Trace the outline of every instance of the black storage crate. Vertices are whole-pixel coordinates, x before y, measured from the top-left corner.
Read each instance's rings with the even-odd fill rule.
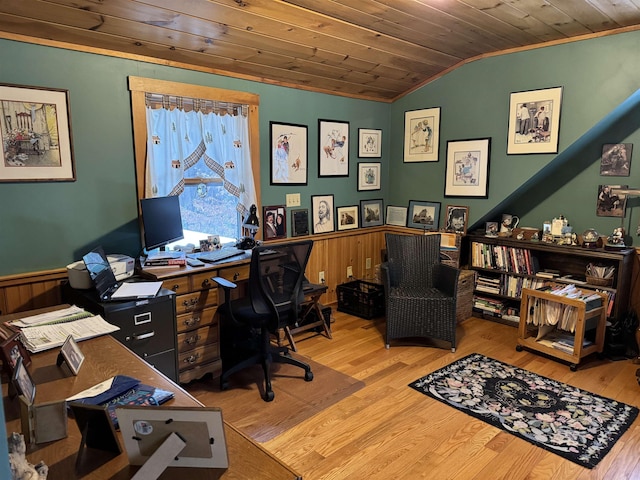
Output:
[[[369,319],[379,317],[384,315],[385,302],[384,299],[384,290],[382,285],[361,280],[355,280],[337,286],[336,290],[338,298],[338,311],[348,313],[362,318]]]

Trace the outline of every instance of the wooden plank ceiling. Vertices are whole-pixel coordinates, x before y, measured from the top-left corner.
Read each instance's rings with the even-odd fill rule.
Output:
[[[640,23],[640,0],[438,0],[61,0],[1,0],[0,5],[0,29],[4,38],[34,37],[44,42],[56,41],[96,49],[154,58],[159,62],[271,83],[359,98],[390,102],[465,61],[502,51],[637,28]]]

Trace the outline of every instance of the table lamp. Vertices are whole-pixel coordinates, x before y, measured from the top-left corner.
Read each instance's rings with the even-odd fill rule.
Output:
[[[259,220],[256,213],[257,212],[257,208],[255,204],[252,204],[250,208],[249,214],[242,225],[242,227],[250,232],[251,238],[246,238],[242,241],[243,249],[253,248],[256,244],[255,240],[255,236],[259,229]]]

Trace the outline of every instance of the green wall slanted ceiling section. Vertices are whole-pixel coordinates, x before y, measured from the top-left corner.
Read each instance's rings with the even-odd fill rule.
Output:
[[[69,89],[76,182],[0,183],[0,250],[2,254],[0,276],[63,267],[99,243],[108,251],[136,255],[140,248],[137,218],[131,113],[127,77],[131,75],[252,92],[260,95],[261,185],[263,206],[285,204],[285,193],[301,193],[302,207],[310,208],[310,195],[334,193],[336,206],[357,205],[361,199],[383,198],[385,205],[407,205],[410,200],[421,200],[470,206],[470,224],[482,225],[485,220],[497,220],[502,212],[519,215],[523,226],[540,226],[543,221],[564,214],[578,233],[592,226],[605,235],[621,224],[621,219],[595,216],[598,184],[621,184],[640,188],[640,113],[637,90],[640,83],[640,58],[637,54],[640,31],[636,31],[472,61],[391,104],[344,98],[141,62],[0,39],[0,83]],[[513,92],[563,86],[559,154],[506,155],[506,141],[509,95]],[[445,151],[447,141],[491,137],[489,198],[444,198]],[[269,182],[269,120],[309,126],[309,185],[301,187],[270,186]],[[439,162],[412,164],[402,163],[404,111],[437,106],[442,107]],[[350,176],[343,178],[317,178],[318,118],[350,122]],[[357,162],[370,160],[357,158],[357,128],[383,129],[382,191],[357,192]],[[600,177],[599,159],[603,143],[635,143],[630,177]],[[630,234],[628,242],[639,243],[635,233],[640,217],[640,199],[630,198],[624,223]]]

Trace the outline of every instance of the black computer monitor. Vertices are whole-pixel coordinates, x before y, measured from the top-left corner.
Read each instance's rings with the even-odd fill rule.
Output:
[[[167,196],[141,199],[141,206],[142,220],[144,232],[144,247],[148,251],[161,247],[184,238],[179,200],[179,196]]]

